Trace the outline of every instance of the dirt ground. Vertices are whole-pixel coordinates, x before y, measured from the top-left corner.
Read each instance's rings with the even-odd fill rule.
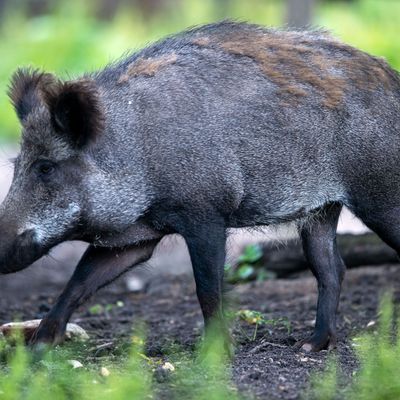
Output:
[[[234,330],[237,347],[232,373],[234,383],[240,392],[262,399],[298,399],[309,382],[310,374],[323,368],[327,357],[326,351],[315,354],[303,354],[292,347],[295,341],[311,334],[315,316],[317,296],[315,280],[307,272],[294,279],[276,280],[238,285],[230,293],[235,308],[256,310],[265,314],[266,318],[276,320],[283,318],[290,322],[290,334],[285,323],[260,327],[254,341],[251,337],[255,327],[243,323]],[[85,328],[94,342],[109,349],[120,339],[128,336],[136,319],[146,321],[148,328],[147,354],[151,357],[162,357],[168,359],[168,354],[163,353],[170,343],[176,343],[184,349],[191,350],[201,334],[202,320],[192,278],[188,273],[177,276],[170,275],[152,278],[145,291],[138,293],[128,293],[123,279],[101,291],[75,314],[71,320]],[[348,271],[342,292],[338,322],[339,332],[339,343],[337,352],[345,374],[350,376],[358,366],[351,345],[351,338],[358,333],[365,332],[370,321],[376,321],[379,298],[384,291],[392,288],[396,299],[400,299],[399,265],[387,265],[378,267],[366,267]],[[25,320],[42,317],[54,301],[70,271],[61,269],[52,271],[40,268],[36,271],[21,272],[9,278],[8,284],[1,284],[0,311],[0,324],[17,318]],[[98,304],[115,304],[123,300],[123,306],[114,308],[109,314],[94,315],[89,312],[91,306]],[[60,279],[53,279],[58,274]]]

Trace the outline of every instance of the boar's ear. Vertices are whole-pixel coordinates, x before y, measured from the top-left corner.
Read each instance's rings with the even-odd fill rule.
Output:
[[[42,103],[40,95],[42,88],[48,87],[56,83],[57,81],[56,77],[51,74],[28,68],[19,68],[13,75],[8,90],[8,95],[13,105],[19,120],[23,123],[29,114]]]
[[[50,86],[44,93],[44,99],[49,109],[52,123],[57,133],[64,137],[75,147],[82,147],[94,140],[104,130],[104,115],[100,99],[100,95],[95,82],[91,79],[83,79],[75,81],[61,82],[57,85]]]

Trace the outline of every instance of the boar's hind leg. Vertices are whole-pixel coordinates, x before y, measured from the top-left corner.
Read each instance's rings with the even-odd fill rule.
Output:
[[[81,259],[71,279],[53,307],[41,322],[30,341],[31,344],[42,343],[56,344],[63,340],[67,323],[75,309],[83,303],[99,289],[110,283],[133,266],[150,258],[156,245],[159,240],[155,240],[127,248],[105,248],[90,246]]]
[[[386,198],[381,200],[380,204],[374,207],[371,203],[367,209],[350,208],[365,224],[369,228],[375,232],[383,241],[395,250],[400,257],[400,206],[394,205],[390,195],[388,194]]]
[[[336,344],[336,316],[339,300],[341,285],[344,274],[345,267],[337,248],[336,241],[336,232],[338,220],[342,206],[336,203],[325,206],[312,218],[300,227],[300,231],[304,252],[312,271],[318,282],[318,300],[316,321],[314,333],[311,337],[300,342],[296,345],[306,351],[318,351],[327,348],[334,348]]]

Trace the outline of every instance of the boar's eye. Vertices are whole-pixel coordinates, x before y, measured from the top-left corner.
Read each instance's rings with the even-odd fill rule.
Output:
[[[35,169],[40,177],[45,178],[49,176],[53,173],[55,169],[55,165],[53,162],[46,160],[40,160],[35,163]]]

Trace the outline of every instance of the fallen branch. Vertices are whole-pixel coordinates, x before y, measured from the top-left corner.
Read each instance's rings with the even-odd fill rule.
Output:
[[[379,265],[391,263],[398,263],[399,260],[396,252],[384,243],[373,233],[364,233],[366,234],[356,235],[348,234],[338,235],[337,241],[340,252],[347,268],[352,268],[369,265]],[[267,243],[262,245],[263,254],[262,265],[269,271],[273,272],[279,277],[284,277],[294,273],[309,269],[308,264],[304,256],[300,240],[291,240],[285,245],[278,245],[275,243]]]

